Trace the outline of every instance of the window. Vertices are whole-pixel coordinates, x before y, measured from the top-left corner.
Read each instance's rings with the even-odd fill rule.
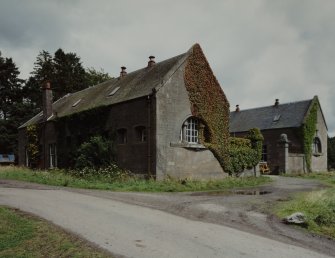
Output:
[[[274,116],[273,121],[274,122],[278,122],[281,116],[282,115],[278,114]]]
[[[184,122],[181,134],[182,141],[185,141],[189,143],[199,143],[199,123],[198,119],[191,117]]]
[[[262,148],[262,154],[261,161],[267,162],[267,154],[268,156],[267,151],[267,145],[263,145]]]
[[[136,128],[135,126],[135,131],[136,141],[139,142],[146,142],[147,138],[147,131],[145,127],[143,126],[137,126]]]
[[[67,147],[71,147],[72,143],[72,139],[71,136],[66,136],[66,143]]]
[[[120,88],[121,87],[116,87],[116,88],[111,91],[113,92],[110,92],[108,96],[113,96]]]
[[[127,129],[123,128],[122,129],[118,129],[117,132],[117,140],[118,144],[126,144],[127,142]]]
[[[322,149],[321,142],[319,138],[320,137],[315,137],[313,141],[313,147],[312,145],[313,153],[316,154],[320,154],[322,153]]]
[[[49,166],[50,168],[54,168],[57,167],[57,154],[56,145],[54,142],[53,144],[49,144]]]
[[[72,107],[76,107],[81,101],[81,99],[77,100],[72,106]]]

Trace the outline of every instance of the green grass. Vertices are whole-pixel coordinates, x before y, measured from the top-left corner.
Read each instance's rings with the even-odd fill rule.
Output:
[[[335,173],[333,172],[316,172],[312,173],[308,173],[296,174],[289,175],[285,174],[282,176],[293,177],[308,179],[313,179],[318,180],[327,184],[331,186],[335,186]]]
[[[80,178],[72,176],[61,171],[36,171],[25,168],[15,167],[5,167],[0,169],[0,179],[9,179],[33,182],[35,183],[52,185],[57,186],[65,186],[79,188],[95,189],[119,191],[132,191],[155,192],[171,192],[200,191],[223,190],[239,187],[252,187],[267,183],[271,181],[271,179],[267,177],[262,177],[256,178],[252,177],[248,178],[234,178],[230,177],[220,180],[201,181],[191,180],[183,180],[185,181],[171,179],[160,181],[129,178],[130,179],[119,181],[112,181],[107,179],[90,177],[91,178]]]
[[[1,207],[0,208],[0,257],[110,257],[109,255],[90,246],[85,242],[77,237],[74,236],[67,233],[55,226],[30,215],[28,215],[17,210]]]
[[[295,177],[318,180],[326,184],[329,187],[323,190],[301,193],[295,195],[291,197],[291,200],[280,203],[274,209],[275,212],[281,219],[295,212],[301,212],[305,214],[307,218],[307,229],[312,232],[319,234],[328,236],[335,239],[335,174],[330,172],[325,172],[323,173],[312,173],[297,175],[291,175]]]

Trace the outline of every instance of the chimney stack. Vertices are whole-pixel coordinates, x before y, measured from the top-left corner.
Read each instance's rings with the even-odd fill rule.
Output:
[[[274,105],[276,108],[279,104],[279,99],[275,99],[275,105]]]
[[[49,81],[45,81],[42,87],[43,91],[42,101],[43,103],[43,120],[46,121],[53,113],[52,107],[53,101],[53,96],[50,82]]]
[[[154,61],[155,57],[156,56],[149,56],[150,61],[149,59],[148,63],[148,67],[153,67],[151,66],[155,65],[155,59]]]
[[[121,67],[120,78],[127,76],[125,75],[127,75],[126,68],[127,67],[123,66]]]
[[[239,105],[236,105],[236,110],[234,111],[239,112],[240,110]]]

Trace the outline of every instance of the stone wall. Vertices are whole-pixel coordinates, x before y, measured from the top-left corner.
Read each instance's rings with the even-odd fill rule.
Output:
[[[328,134],[327,133],[327,129],[320,107],[319,108],[317,114],[317,129],[316,136],[320,139],[322,150],[321,148],[321,153],[315,154],[312,155],[311,165],[312,171],[322,172],[323,171],[327,171],[327,138]]]
[[[169,176],[176,178],[190,178],[199,179],[222,178],[228,175],[223,171],[219,163],[210,150],[199,146],[199,148],[183,147],[179,144],[181,140],[180,137],[182,125],[186,119],[192,116],[191,107],[184,82],[184,77],[185,63],[169,79],[161,89],[157,92],[156,97],[157,102],[156,107],[157,118],[156,123],[157,130],[156,131],[157,150],[156,157],[156,175],[158,180],[163,179]]]

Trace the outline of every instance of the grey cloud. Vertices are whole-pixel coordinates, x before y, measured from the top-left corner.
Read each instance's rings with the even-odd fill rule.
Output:
[[[273,104],[274,98],[280,98],[281,102],[287,102],[311,98],[315,95],[319,95],[328,124],[330,134],[335,136],[335,105],[333,101],[335,92],[333,88],[335,81],[334,68],[335,52],[332,48],[335,44],[335,21],[334,14],[335,4],[332,0],[314,1],[310,0],[298,1],[285,0],[279,1],[254,0],[250,1],[235,0],[215,1],[161,1],[145,0],[138,2],[125,0],[121,1],[16,1],[2,0],[0,11],[0,49],[10,54],[18,64],[25,77],[31,71],[36,54],[43,49],[53,52],[60,46],[66,51],[76,52],[82,59],[85,66],[101,68],[117,77],[121,65],[128,66],[128,72],[145,66],[148,55],[155,55],[158,61],[162,60],[186,51],[196,42],[200,43],[215,73],[230,101],[232,108],[238,103],[244,108]]]

